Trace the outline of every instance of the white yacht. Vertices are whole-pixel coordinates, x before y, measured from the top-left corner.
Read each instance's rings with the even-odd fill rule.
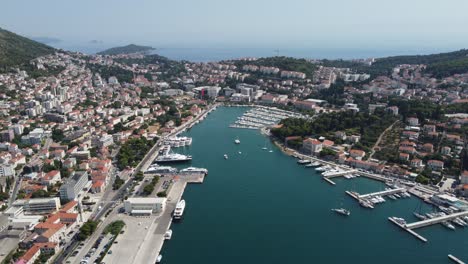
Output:
[[[160,166],[156,164],[152,164],[147,170],[146,173],[177,173],[178,171],[177,169],[172,167],[166,166]]]
[[[181,199],[177,204],[173,215],[175,220],[176,219],[181,219],[183,215],[185,209],[186,203],[185,205],[185,200]]]
[[[449,229],[454,230],[455,230],[455,227],[453,225],[446,221],[442,222],[442,224],[443,225]]]
[[[156,162],[160,163],[179,162],[183,162],[192,160],[192,156],[188,155],[179,154],[175,153],[171,153],[173,154],[168,154],[160,156],[157,157],[155,161]]]
[[[340,208],[336,209],[330,209],[333,211],[346,216],[348,216],[352,213],[348,210],[343,208]]]
[[[168,229],[164,235],[164,239],[166,240],[170,240],[172,236],[173,231],[170,229],[169,230]]]
[[[237,138],[234,140],[235,144],[240,144],[241,143],[239,139]]]
[[[302,159],[300,160],[298,160],[297,163],[303,165],[304,164],[308,164],[312,162],[310,160]]]
[[[180,169],[180,173],[199,173],[208,174],[208,170],[204,168],[189,167],[181,170]]]
[[[318,171],[325,171],[329,169],[329,167],[327,166],[322,166],[324,167],[319,167],[314,170]]]
[[[422,214],[416,213],[418,212],[413,212],[414,216],[419,219],[422,220],[426,220],[428,217]]]

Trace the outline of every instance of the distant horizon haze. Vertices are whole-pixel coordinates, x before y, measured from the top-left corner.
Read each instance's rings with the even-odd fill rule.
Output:
[[[106,48],[133,43],[140,45],[150,45],[157,48],[256,49],[274,49],[286,50],[313,49],[360,50],[378,54],[394,55],[399,51],[405,54],[409,51],[419,54],[456,50],[468,47],[468,14],[468,1],[460,0],[437,1],[433,0],[395,0],[391,1],[373,0],[331,0],[327,1],[309,0],[291,0],[287,2],[276,0],[242,0],[234,1],[212,0],[180,0],[176,1],[144,0],[127,1],[123,0],[83,0],[76,2],[53,0],[32,1],[28,0],[18,0],[3,2],[0,20],[0,27],[30,38],[55,39],[63,40],[49,44],[61,47],[85,47],[89,49],[99,45]],[[384,50],[393,52],[384,54]],[[93,40],[99,44],[92,44]]]

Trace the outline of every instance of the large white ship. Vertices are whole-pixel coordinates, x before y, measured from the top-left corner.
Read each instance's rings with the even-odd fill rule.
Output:
[[[168,154],[160,156],[155,159],[155,162],[162,163],[177,162],[181,162],[188,161],[192,160],[192,156],[188,155],[179,154],[175,153],[170,153],[172,154]]]
[[[146,173],[177,173],[178,171],[177,169],[172,167],[166,166],[160,166],[156,164],[152,164],[147,170]]]
[[[185,205],[185,200],[181,199],[177,204],[173,215],[175,220],[176,219],[181,219],[183,215],[186,204]]]
[[[170,138],[169,138],[164,141],[164,145],[168,145],[172,147],[181,147],[188,146],[192,144],[192,138],[188,137],[172,137]]]
[[[208,170],[204,168],[189,167],[181,170],[180,169],[180,173],[188,173],[186,174],[193,173],[199,173],[208,174]]]

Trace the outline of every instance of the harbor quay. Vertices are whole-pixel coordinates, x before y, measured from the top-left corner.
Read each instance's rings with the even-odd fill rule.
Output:
[[[299,164],[313,164],[310,166],[322,166],[329,169],[322,169],[322,179],[334,186],[336,184],[332,179],[339,177],[352,178],[351,175],[360,176],[379,181],[385,183],[388,187],[383,190],[364,194],[360,194],[354,191],[344,191],[364,208],[374,209],[377,204],[385,202],[385,198],[395,200],[399,198],[407,198],[412,195],[442,211],[438,213],[429,213],[424,215],[414,212],[412,213],[417,217],[421,220],[407,224],[403,218],[395,217],[388,217],[388,220],[411,235],[423,242],[428,242],[428,239],[413,230],[437,224],[441,224],[451,230],[455,230],[455,227],[450,223],[453,223],[462,227],[468,226],[468,210],[466,208],[456,208],[436,202],[431,198],[440,194],[436,191],[421,185],[412,183],[388,176],[380,175],[366,171],[353,169],[353,168],[332,162],[322,160],[316,157],[304,154],[292,149],[287,148],[282,144],[275,141],[275,144],[285,153],[290,156],[297,158]],[[262,129],[262,134],[269,136],[268,129]],[[448,257],[455,262],[458,263],[456,258]]]
[[[159,255],[164,244],[166,232],[170,229],[173,221],[173,212],[178,202],[181,200],[187,184],[194,183],[203,183],[205,175],[201,174],[196,175],[194,174],[189,176],[178,177],[171,186],[168,195],[164,211],[158,214],[149,216],[140,216],[122,215],[123,220],[126,222],[126,232],[118,236],[117,243],[112,246],[113,253],[107,255],[102,262],[109,263],[132,263],[136,264],[143,263],[155,263]]]

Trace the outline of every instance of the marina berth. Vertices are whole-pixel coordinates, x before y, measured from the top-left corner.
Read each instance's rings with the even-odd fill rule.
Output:
[[[283,110],[273,107],[256,106],[243,114],[243,116],[237,118],[237,121],[230,125],[231,128],[257,129],[261,129],[265,127],[269,127],[278,124],[282,119],[289,118],[307,118],[303,115],[298,113]]]
[[[185,200],[181,199],[177,204],[174,211],[173,216],[175,220],[178,220],[182,218],[185,208],[186,205]]]
[[[166,145],[168,145],[175,148],[180,147],[190,146],[192,143],[192,138],[188,137],[172,137],[167,139],[165,139],[163,144]]]
[[[154,161],[158,163],[171,163],[184,162],[192,160],[192,156],[188,155],[179,154],[175,153],[171,153],[173,154],[169,154],[158,156]]]

